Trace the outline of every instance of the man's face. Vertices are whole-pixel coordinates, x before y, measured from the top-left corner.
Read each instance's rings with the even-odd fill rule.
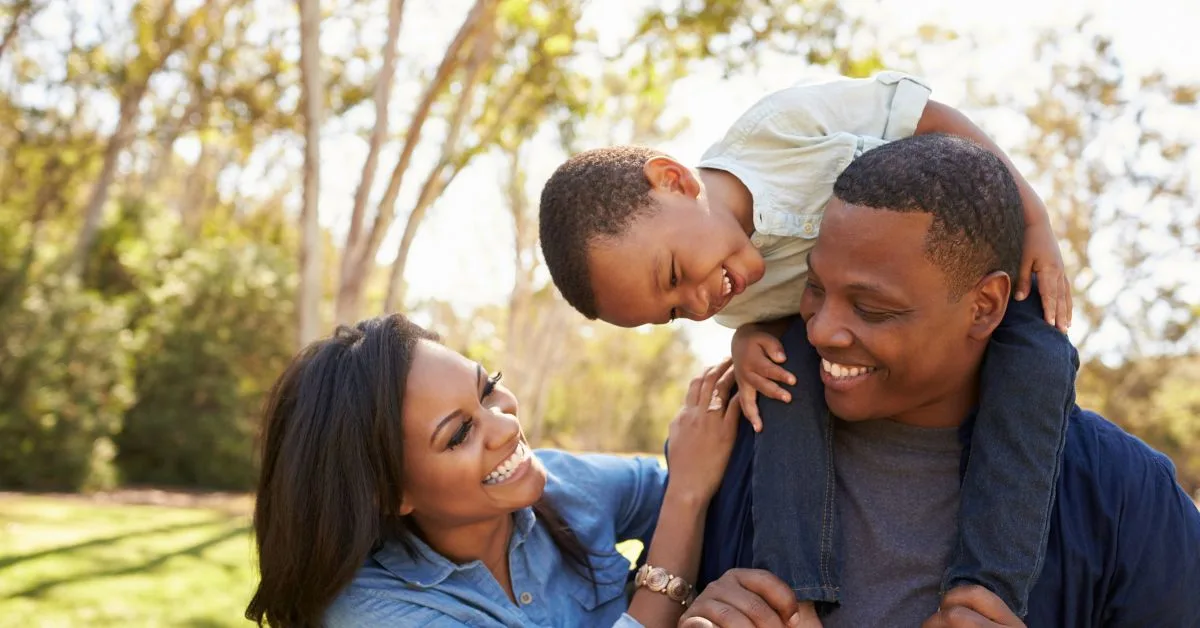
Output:
[[[975,401],[978,367],[987,338],[1006,305],[1006,298],[998,300],[999,316],[988,312],[997,285],[981,292],[979,285],[952,303],[943,271],[925,256],[925,239],[933,218],[931,214],[870,209],[845,204],[836,198],[828,205],[818,241],[810,255],[810,278],[801,298],[801,311],[811,343],[822,357],[822,375],[827,403],[834,414],[849,421],[889,418],[917,426],[940,427],[958,425]],[[1007,277],[1001,274],[999,280],[1007,291]]]
[[[589,249],[589,270],[600,319],[623,328],[645,324],[665,324],[675,318],[704,320],[716,314],[747,287],[761,279],[764,271],[764,260],[735,218],[727,213],[711,211],[702,198],[679,192],[655,190],[650,194],[659,207],[657,212],[634,221],[623,236],[614,240],[594,243]]]

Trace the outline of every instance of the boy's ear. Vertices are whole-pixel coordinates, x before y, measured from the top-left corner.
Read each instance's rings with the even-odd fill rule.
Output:
[[[682,194],[694,198],[698,197],[700,193],[700,183],[689,169],[673,159],[665,156],[655,156],[648,160],[644,166],[643,171],[653,190]]]
[[[969,334],[974,338],[980,340],[987,340],[998,326],[1006,313],[1012,281],[1008,274],[1002,271],[996,271],[986,276],[968,293],[968,297],[972,299],[972,314],[973,318]]]

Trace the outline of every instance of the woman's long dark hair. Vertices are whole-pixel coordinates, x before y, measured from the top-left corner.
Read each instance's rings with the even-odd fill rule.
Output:
[[[414,532],[407,518],[399,515],[403,465],[401,411],[405,386],[418,340],[437,341],[437,337],[398,314],[363,321],[353,327],[339,326],[331,338],[314,342],[300,352],[272,388],[264,408],[261,467],[254,518],[261,581],[246,610],[246,617],[262,626],[321,626],[324,612],[368,558],[385,540],[407,541]],[[595,583],[587,552],[564,520],[543,499],[533,508],[564,557]]]

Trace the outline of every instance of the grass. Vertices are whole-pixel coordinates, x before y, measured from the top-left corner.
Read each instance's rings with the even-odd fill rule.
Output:
[[[42,496],[0,493],[0,627],[151,626],[252,626],[241,616],[255,584],[248,498],[197,507],[183,507],[105,502],[76,496]],[[618,547],[633,561],[641,547],[634,542]]]
[[[170,507],[151,505],[100,503],[86,498],[0,494],[0,626],[249,626],[241,616],[254,584],[253,554],[248,515],[244,506],[235,509]]]

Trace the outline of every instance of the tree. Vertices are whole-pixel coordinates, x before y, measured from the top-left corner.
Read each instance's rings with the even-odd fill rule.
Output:
[[[186,31],[178,22],[174,2],[165,2],[157,16],[153,17],[149,1],[143,1],[136,4],[131,12],[137,33],[135,37],[137,53],[115,72],[114,88],[117,92],[119,101],[116,127],[107,141],[100,173],[91,191],[84,209],[84,217],[75,248],[72,269],[77,273],[83,270],[92,247],[115,176],[119,158],[131,140],[135,127],[135,122],[152,77],[183,44]]]
[[[319,0],[298,0],[300,18],[302,107],[304,114],[304,156],[303,197],[301,214],[300,279],[298,294],[298,344],[302,346],[319,336],[319,313],[321,297],[321,257],[322,247],[318,211],[320,160],[320,131],[323,118],[323,98],[320,63],[320,11]]]

